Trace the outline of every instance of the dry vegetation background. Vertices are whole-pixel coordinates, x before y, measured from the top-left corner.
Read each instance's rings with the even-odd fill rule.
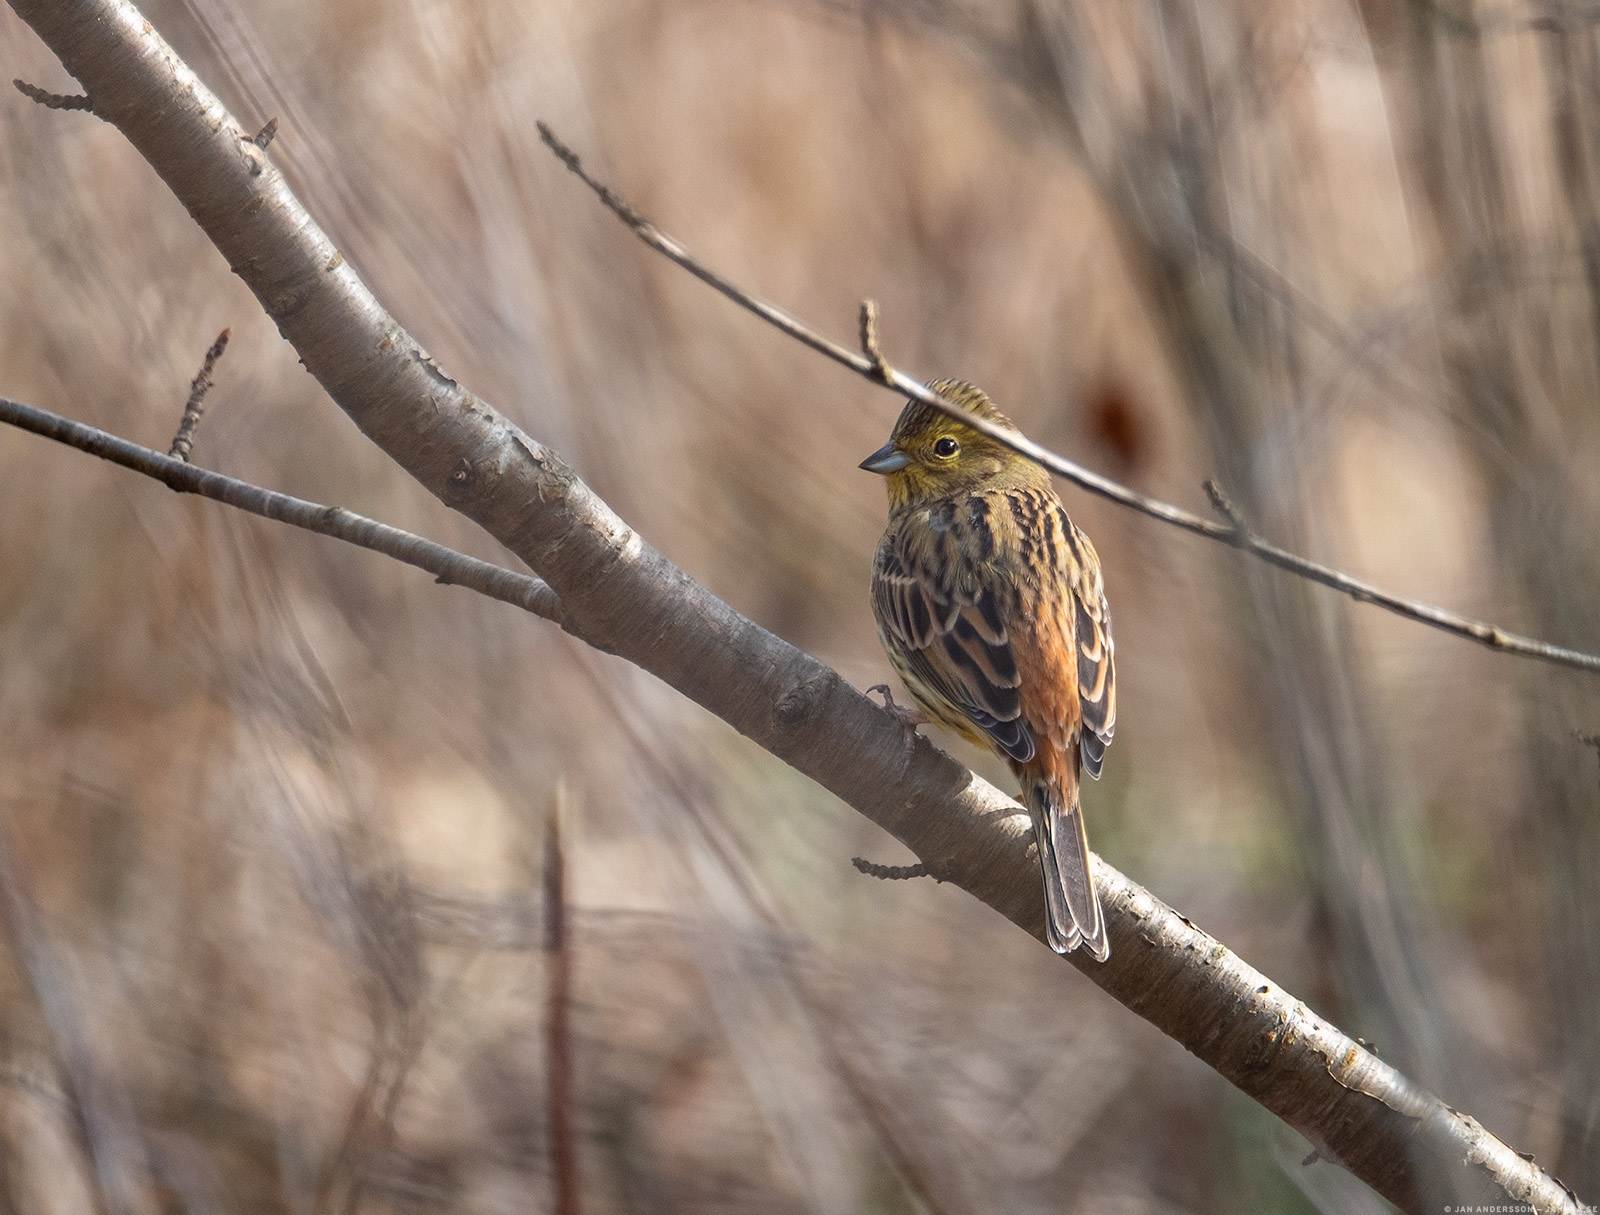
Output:
[[[450,372],[560,451],[651,541],[733,604],[865,686],[888,677],[865,602],[884,491],[854,464],[885,437],[899,403],[778,337],[634,243],[537,143],[543,117],[660,223],[725,272],[846,337],[862,295],[881,301],[887,354],[910,371],[982,382],[1035,438],[1147,491],[1196,507],[1212,474],[1268,536],[1397,589],[1581,648],[1599,649],[1600,85],[1595,28],[1550,6],[1445,9],[1414,2],[955,0],[409,0],[159,0],[144,11],[249,127],[279,117],[272,157],[370,285]],[[34,438],[0,433],[0,1195],[14,1211],[514,1211],[550,1209],[539,867],[545,813],[559,802],[569,834],[577,1125],[586,1210],[672,1212],[1369,1211],[1383,1205],[1282,1126],[1004,921],[952,888],[867,881],[848,858],[902,859],[874,827],[661,686],[535,620],[380,559],[188,499]],[[1099,545],[1116,614],[1122,713],[1105,780],[1086,794],[1097,849],[1341,1025],[1594,1200],[1600,1196],[1600,792],[1595,757],[1571,733],[1599,728],[1594,679],[1502,657],[1339,599],[1068,490],[1068,507]],[[333,407],[177,204],[112,128],[0,99],[0,391],[165,448],[204,347],[232,325],[196,462],[358,510],[494,558],[494,546],[397,472]],[[0,9],[0,74],[70,91],[60,68],[15,17]]]

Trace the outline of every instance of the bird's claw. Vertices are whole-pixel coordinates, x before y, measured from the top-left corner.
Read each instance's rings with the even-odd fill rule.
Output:
[[[920,711],[899,705],[893,697],[891,688],[886,684],[878,684],[866,689],[866,694],[878,693],[882,695],[885,709],[899,721],[904,734],[904,744],[907,751],[913,750],[918,736],[917,731],[920,726],[928,722],[929,718]]]

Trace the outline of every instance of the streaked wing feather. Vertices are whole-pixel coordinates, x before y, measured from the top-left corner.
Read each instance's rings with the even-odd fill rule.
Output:
[[[880,551],[874,586],[877,614],[902,648],[914,673],[932,690],[992,740],[995,746],[1016,762],[1028,762],[1036,752],[1035,741],[1021,718],[1020,679],[996,589],[976,585],[975,570],[956,553],[953,561],[921,562],[908,550],[905,533]]]
[[[1084,769],[1093,777],[1100,777],[1105,751],[1113,739],[1116,715],[1115,663],[1110,611],[1105,598],[1101,574],[1097,559],[1084,562],[1073,595],[1075,607],[1074,633],[1076,641],[1080,707],[1083,725],[1081,752]],[[1085,536],[1073,528],[1079,550],[1087,556],[1094,552]]]

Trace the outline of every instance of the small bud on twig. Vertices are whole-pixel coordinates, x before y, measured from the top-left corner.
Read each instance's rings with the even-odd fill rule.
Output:
[[[863,352],[872,363],[872,374],[881,382],[888,384],[891,378],[891,370],[880,349],[877,332],[877,307],[874,300],[864,299],[861,304],[859,323],[861,348]]]
[[[211,376],[217,362],[225,350],[231,335],[231,328],[225,328],[206,353],[201,369],[193,380],[180,423],[168,453],[169,457],[188,462],[194,439],[203,411],[205,395],[213,383]]]

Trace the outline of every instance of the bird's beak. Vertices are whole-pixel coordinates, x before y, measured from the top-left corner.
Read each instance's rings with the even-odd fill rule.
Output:
[[[863,470],[884,475],[906,468],[910,462],[909,456],[897,449],[892,440],[863,460],[859,466]]]

